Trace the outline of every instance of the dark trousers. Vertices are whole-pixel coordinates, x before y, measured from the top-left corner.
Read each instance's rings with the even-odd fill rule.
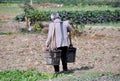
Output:
[[[63,71],[67,71],[68,67],[67,69],[67,59],[66,55],[68,47],[67,46],[63,47],[56,48],[62,51],[61,54],[61,58],[63,69]],[[55,72],[59,72],[59,65],[54,65],[54,68]]]

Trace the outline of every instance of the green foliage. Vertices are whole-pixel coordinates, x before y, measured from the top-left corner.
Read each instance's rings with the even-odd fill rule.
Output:
[[[64,76],[62,75],[64,74],[58,75],[52,74],[50,75],[42,73],[40,73],[34,70],[23,71],[17,70],[8,70],[4,71],[0,71],[0,81],[35,81],[45,79],[50,79],[60,77]]]
[[[63,20],[64,19],[68,19],[75,23],[75,24],[79,24],[84,23],[84,24],[93,23],[99,23],[112,22],[116,22],[120,21],[119,15],[120,17],[120,11],[119,10],[111,11],[110,10],[100,11],[94,10],[96,11],[66,11],[61,13],[60,11],[60,14]]]
[[[14,19],[19,22],[25,21],[25,14],[23,14],[25,13],[21,14],[15,17]]]
[[[35,9],[31,6],[28,4],[26,3],[22,6],[21,7],[24,11],[24,13],[19,15],[15,17],[15,20],[21,22],[21,21],[25,21],[25,17],[30,18],[31,16],[31,14],[34,15],[31,17],[34,17],[35,14],[36,16],[35,11]],[[32,14],[33,13],[34,11],[34,14]]]
[[[32,6],[26,3],[25,2],[24,6],[21,6],[21,9],[22,7],[25,13],[25,17],[26,15],[27,17],[30,12],[35,10]]]
[[[96,10],[94,11],[58,11],[58,14],[59,12],[61,18],[63,21],[66,20],[70,20],[71,23],[74,28],[76,33],[74,34],[76,35],[80,35],[83,31],[84,33],[84,28],[85,26],[83,25],[88,24],[102,23],[115,22],[119,22],[120,20],[120,11],[118,10],[112,11],[108,10],[100,11]],[[53,14],[53,11],[34,11],[36,10],[32,11],[28,14],[28,18],[32,19],[30,20],[38,23],[35,23],[35,30],[41,30],[41,27],[40,29],[41,25],[37,22],[42,21],[47,21],[51,19],[49,17],[52,12]]]
[[[63,21],[66,20],[70,20],[71,23],[75,29],[76,33],[80,34],[81,33],[84,31],[84,25],[87,24],[100,23],[115,22],[119,22],[120,20],[120,10],[112,10],[114,11],[109,10],[99,11],[101,10],[97,11],[99,10],[95,10],[93,11],[55,11],[57,12],[58,12],[60,16]],[[35,22],[44,21],[48,21],[50,20],[49,16],[50,18],[51,13],[56,12],[54,11],[39,11],[34,9],[29,11],[28,12],[26,16],[30,19],[31,23],[32,21],[35,25],[35,29],[37,30],[40,29],[41,31],[40,26],[38,23]]]
[[[0,35],[11,35],[13,33],[9,32],[0,32]]]
[[[97,23],[101,23],[112,22],[116,22],[120,21],[120,10],[116,10],[112,11],[108,10],[101,11],[96,10],[92,11],[58,11],[58,13],[59,13],[62,20],[69,20],[74,24],[78,24],[85,23],[83,24]],[[35,21],[49,21],[50,19],[49,17],[52,12],[53,14],[53,11],[31,11],[28,15],[29,18]]]
[[[36,22],[35,25],[35,31],[41,31],[42,29],[42,24],[40,22]]]
[[[30,18],[30,22],[33,24],[35,24],[35,22],[39,21],[43,21],[47,19],[47,15],[46,17],[47,14],[46,13],[42,11],[37,11],[39,10],[35,9],[30,5],[26,3],[25,2],[24,6],[20,7],[23,8],[25,14],[23,14],[19,15],[15,18],[19,21],[25,20],[25,15],[29,20]]]
[[[31,21],[35,22],[38,21],[43,21],[48,19],[47,16],[47,14],[45,12],[36,10],[33,10],[29,12],[27,16],[30,20]]]

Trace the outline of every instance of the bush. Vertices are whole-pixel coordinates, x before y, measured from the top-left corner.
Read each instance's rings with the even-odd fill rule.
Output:
[[[21,14],[15,17],[15,20],[19,22],[25,21],[25,14],[23,14],[25,13]]]
[[[58,11],[58,13],[59,13],[62,20],[70,20],[70,21],[74,23],[72,24],[79,24],[83,23],[86,24],[95,23],[99,23],[114,22],[119,22],[120,20],[120,10],[111,11],[109,10],[100,11],[97,10],[93,11]],[[32,11],[28,14],[28,16],[31,20],[38,21],[49,21],[50,19],[49,17],[51,13],[54,13],[50,11],[34,11],[36,10]],[[24,19],[19,19],[22,20]]]
[[[111,11],[110,10],[100,11],[94,10],[96,11],[65,11],[65,13],[62,12],[62,14],[60,12],[60,15],[62,15],[62,20],[63,19],[69,19],[76,24],[81,24],[82,23],[86,24],[91,23],[99,23],[112,22],[116,22],[120,21],[120,16],[119,18],[120,14],[120,11],[119,10]]]
[[[45,12],[40,11],[36,10],[33,10],[29,12],[27,16],[30,20],[31,21],[35,22],[40,21],[44,21],[48,19]]]
[[[35,31],[41,31],[43,27],[41,23],[40,22],[36,22],[35,25]]]

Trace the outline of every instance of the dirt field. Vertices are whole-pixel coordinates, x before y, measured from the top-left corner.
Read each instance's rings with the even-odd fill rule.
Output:
[[[120,74],[120,31],[120,27],[116,28],[117,27],[113,27],[93,26],[86,26],[85,31],[81,36],[77,37],[72,37],[74,46],[77,48],[76,62],[74,63],[68,64],[68,68],[72,71],[71,75],[69,77],[65,77],[62,79],[52,80],[55,81],[71,81],[70,77],[76,78],[78,79],[74,81],[79,81],[80,76],[86,75],[84,74],[87,73],[96,73],[100,72],[103,73],[107,72],[111,72],[115,74]],[[17,69],[21,70],[34,69],[38,70],[39,72],[50,73],[54,73],[53,68],[52,66],[46,65],[45,58],[45,54],[42,50],[43,45],[44,46],[47,35],[45,34],[24,34],[20,33],[20,29],[23,28],[25,28],[25,24],[24,22],[18,23],[10,20],[16,16],[16,14],[12,14],[8,16],[3,15],[5,14],[0,14],[0,20],[7,22],[4,24],[0,24],[0,32],[10,32],[13,34],[9,35],[0,35],[0,70],[4,70]],[[117,80],[110,80],[112,79],[108,77],[104,77],[93,80],[94,81],[104,81],[102,80],[111,81],[119,81],[120,76],[120,75],[118,75],[119,77]],[[60,69],[62,72],[62,68]],[[62,67],[61,65],[59,66]]]
[[[90,72],[107,72],[120,73],[120,35],[119,37],[120,33],[119,28],[113,28],[109,27],[103,28],[105,27],[92,27],[92,29],[90,31],[88,27],[85,28],[86,32],[84,33],[79,37],[73,37],[73,43],[76,48],[77,46],[77,50],[76,61],[74,64],[68,64],[69,69],[73,71],[75,72],[73,73],[80,73],[82,70],[82,68],[88,68]],[[13,22],[8,22],[0,28],[0,32],[13,32],[13,34],[9,35],[0,35],[0,70],[13,69],[27,70],[28,69],[35,69],[41,72],[51,73],[55,72],[53,71],[53,67],[51,66],[46,65],[45,58],[45,54],[42,50],[43,45],[44,46],[47,35],[35,34],[24,34],[18,33],[21,26],[21,23],[16,23],[15,21],[12,25],[8,25]],[[18,31],[16,32],[14,34],[14,31]]]

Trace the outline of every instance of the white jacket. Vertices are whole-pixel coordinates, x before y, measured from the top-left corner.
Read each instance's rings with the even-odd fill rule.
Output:
[[[60,19],[55,19],[53,23],[52,21],[49,25],[48,36],[46,42],[46,44],[47,48],[51,43],[53,41],[52,38],[53,33],[52,35],[53,31],[53,26],[55,29],[55,38],[56,42],[55,40],[56,46],[57,47],[69,46],[69,42],[68,33],[69,32],[73,29],[72,28],[68,21],[61,21]],[[62,22],[62,26],[60,23]],[[52,41],[51,42],[51,40],[52,40]],[[53,44],[52,43],[52,45],[53,45]]]

